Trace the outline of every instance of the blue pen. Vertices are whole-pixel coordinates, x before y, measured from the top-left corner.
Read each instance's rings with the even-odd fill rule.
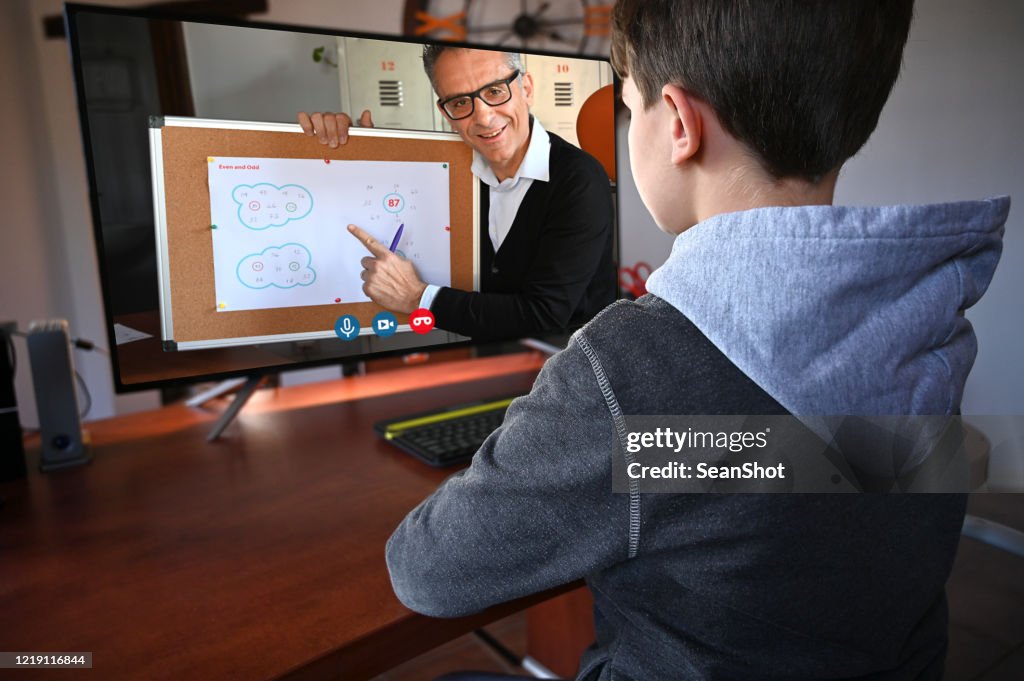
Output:
[[[394,237],[389,249],[393,253],[394,253],[400,241],[404,228],[404,222],[399,227]]]

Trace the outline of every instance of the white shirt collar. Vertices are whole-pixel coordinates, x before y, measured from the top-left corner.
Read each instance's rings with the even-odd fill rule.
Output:
[[[531,115],[531,133],[527,151],[515,175],[503,182],[499,182],[494,172],[487,161],[478,153],[474,150],[474,159],[471,167],[472,173],[490,187],[495,188],[500,185],[513,186],[518,183],[520,177],[548,182],[550,177],[549,170],[550,142],[549,136],[539,120]]]

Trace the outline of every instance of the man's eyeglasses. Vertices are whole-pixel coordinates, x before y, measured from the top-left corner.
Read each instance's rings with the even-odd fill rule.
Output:
[[[512,98],[511,83],[520,76],[520,71],[516,70],[509,78],[490,83],[473,92],[453,96],[443,100],[438,99],[438,103],[446,115],[452,120],[459,120],[468,117],[474,113],[476,97],[493,108],[507,102]]]

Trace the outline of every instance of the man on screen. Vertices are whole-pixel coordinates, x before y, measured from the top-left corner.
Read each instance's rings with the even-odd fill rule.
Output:
[[[480,291],[465,291],[422,281],[413,266],[355,225],[348,230],[366,246],[370,255],[362,260],[365,293],[384,308],[407,314],[420,307],[432,310],[437,327],[479,339],[521,337],[560,329],[586,321],[615,298],[612,258],[613,214],[608,178],[598,161],[546,129],[528,112],[534,96],[533,80],[517,54],[428,44],[423,53],[424,67],[438,96],[438,105],[454,129],[475,151],[472,170],[485,186],[481,192],[488,232],[480,235]],[[332,147],[345,142],[351,121],[346,114],[300,113],[298,119],[305,133]],[[363,113],[361,124],[373,125],[368,112]]]

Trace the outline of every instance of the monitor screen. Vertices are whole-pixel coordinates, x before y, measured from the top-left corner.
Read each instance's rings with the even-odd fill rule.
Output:
[[[111,353],[118,392],[181,382],[283,370],[474,342],[562,333],[582,324],[616,297],[613,73],[606,59],[466,46],[431,51],[423,41],[284,26],[174,17],[154,12],[68,5],[67,26],[74,68]],[[353,127],[347,143],[332,147],[301,131],[298,112],[344,112],[356,117],[369,110],[373,126]],[[426,54],[434,82],[423,67]]]

